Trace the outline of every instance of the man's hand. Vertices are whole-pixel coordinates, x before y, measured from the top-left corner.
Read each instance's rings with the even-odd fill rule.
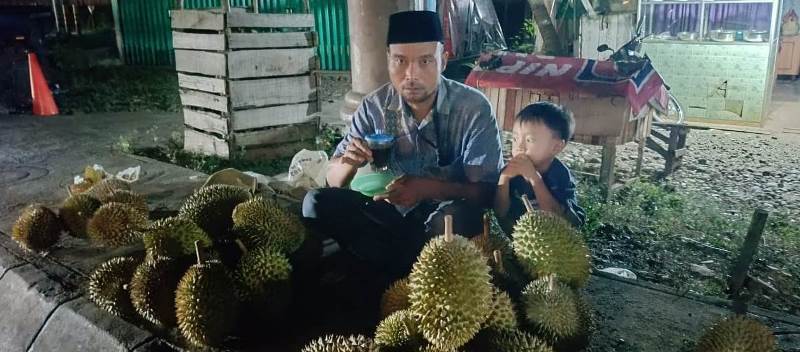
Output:
[[[386,186],[387,193],[376,195],[373,199],[376,201],[384,200],[392,204],[406,207],[410,207],[425,199],[424,195],[428,186],[429,188],[428,180],[416,177],[404,175],[396,179]]]
[[[347,147],[341,158],[341,162],[358,168],[363,167],[368,162],[372,162],[372,153],[366,142],[358,138],[353,138]]]
[[[517,176],[521,176],[527,180],[530,181],[534,180],[537,173],[537,171],[531,159],[526,155],[522,154],[511,159],[508,164],[501,173],[499,183],[501,185],[505,184],[511,179]]]

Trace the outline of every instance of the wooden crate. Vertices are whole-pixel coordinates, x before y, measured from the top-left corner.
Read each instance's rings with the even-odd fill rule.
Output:
[[[228,158],[240,152],[251,158],[272,158],[292,155],[302,148],[312,147],[318,130],[320,105],[318,97],[319,83],[314,72],[318,69],[313,14],[264,14],[248,12],[243,9],[214,10],[175,10],[171,12],[176,65],[184,118],[185,132],[184,148],[190,151]]]

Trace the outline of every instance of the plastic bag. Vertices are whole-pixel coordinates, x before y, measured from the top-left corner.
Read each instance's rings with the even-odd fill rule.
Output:
[[[600,271],[613,274],[623,278],[634,280],[638,279],[637,278],[637,275],[631,271],[627,269],[622,268],[608,267],[610,268],[605,268],[600,270]]]
[[[323,151],[314,151],[303,149],[295,155],[292,159],[289,169],[286,182],[294,187],[301,187],[309,189],[323,186],[325,183],[326,170],[329,159],[327,154]]]

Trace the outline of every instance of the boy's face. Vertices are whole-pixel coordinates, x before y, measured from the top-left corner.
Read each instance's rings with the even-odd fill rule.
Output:
[[[544,124],[539,122],[519,122],[514,124],[513,130],[512,153],[514,157],[525,154],[533,161],[534,165],[538,167],[546,164],[562,151],[566,144],[563,140],[556,136],[554,132]]]

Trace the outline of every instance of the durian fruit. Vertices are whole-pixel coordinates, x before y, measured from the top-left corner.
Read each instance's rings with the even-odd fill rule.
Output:
[[[483,222],[484,226],[483,234],[470,239],[485,257],[491,269],[492,281],[497,287],[510,292],[516,297],[532,278],[524,272],[514,254],[511,241],[505,234],[493,234],[491,231],[490,218],[490,214],[484,214]]]
[[[411,312],[407,310],[400,310],[393,313],[379,323],[376,329],[374,341],[381,351],[394,352],[417,351],[423,345],[424,340],[417,326],[417,321]]]
[[[212,239],[200,227],[190,220],[178,217],[170,217],[164,219],[158,220],[151,224],[147,229],[143,231],[143,241],[148,257],[154,258],[159,257],[180,258],[194,254],[194,241],[200,241],[199,245],[203,248],[209,248],[212,244]]]
[[[83,177],[88,183],[92,184],[96,184],[102,181],[106,176],[105,171],[100,167],[95,168],[94,166],[86,166]]]
[[[737,315],[728,317],[716,323],[704,333],[698,342],[696,349],[699,352],[771,352],[777,350],[775,338],[770,329],[758,321],[742,316]]]
[[[471,242],[465,238],[452,234],[452,215],[445,216],[445,234],[430,240],[420,254],[409,277],[411,312],[418,317],[420,330],[427,341],[440,348],[455,349],[463,345],[475,336],[491,312],[492,292],[489,270],[485,259]]]
[[[298,216],[281,208],[276,201],[259,196],[237,205],[233,212],[234,231],[242,238],[247,246],[252,248],[264,246],[269,246],[287,255],[296,251],[304,242],[306,235],[305,227]]]
[[[179,215],[194,222],[198,225],[208,234],[215,239],[224,239],[229,237],[233,224],[232,215],[233,211],[237,205],[250,199],[250,194],[246,189],[236,186],[217,184],[200,188],[188,198],[179,211]]]
[[[377,351],[372,340],[365,336],[361,335],[342,336],[340,335],[326,335],[308,343],[300,352],[375,352]]]
[[[562,340],[567,340],[577,336],[586,335],[587,331],[581,331],[587,324],[583,323],[576,292],[568,286],[558,281],[553,275],[535,280],[528,285],[523,292],[523,305],[526,319],[536,334],[555,344]]]
[[[149,214],[149,210],[146,199],[143,195],[126,190],[114,190],[107,195],[99,199],[103,204],[113,202],[128,204],[129,205],[146,216]]]
[[[476,338],[475,351],[510,352],[553,352],[554,350],[547,342],[536,337],[528,333],[515,329],[503,330],[488,329],[481,332],[479,336]]]
[[[516,329],[518,325],[517,319],[517,315],[514,309],[513,303],[510,296],[505,292],[495,288],[493,291],[493,295],[492,308],[489,317],[484,324],[485,328],[500,330],[507,330]]]
[[[129,284],[133,275],[142,260],[132,257],[117,257],[109,260],[97,267],[89,277],[88,291],[89,299],[91,300],[101,308],[115,315],[125,318],[130,318],[137,315],[131,302],[131,297],[129,291]]]
[[[381,317],[386,318],[392,313],[400,310],[404,310],[410,308],[409,295],[410,291],[408,286],[409,278],[403,278],[392,283],[388,289],[382,294],[380,305]]]
[[[90,239],[96,243],[106,246],[112,247],[116,247],[128,244],[140,239],[142,230],[146,228],[147,224],[147,217],[128,205],[120,203],[107,203],[99,208],[87,224],[87,232]]]
[[[522,216],[514,227],[513,242],[513,248],[515,253],[522,265],[532,277],[541,277],[556,273],[559,279],[573,287],[578,288],[585,286],[590,276],[590,264],[588,248],[579,233],[565,220],[553,214],[536,210],[534,210]]]
[[[186,265],[175,259],[162,257],[149,258],[137,267],[130,282],[130,298],[136,311],[146,320],[159,328],[168,328],[176,325],[175,301],[175,291],[179,281],[186,269]]]
[[[129,191],[131,190],[130,184],[124,181],[114,178],[106,178],[101,181],[94,183],[92,187],[84,193],[95,198],[102,201],[106,198],[110,196],[114,191],[122,190]]]
[[[197,250],[197,263],[188,270],[178,284],[175,297],[175,304],[178,326],[184,338],[193,345],[200,347],[206,346],[217,347],[222,344],[226,336],[233,332],[239,313],[239,303],[233,289],[234,284],[225,266],[217,261],[203,261],[200,255],[200,250],[198,245]]]
[[[283,286],[283,284],[289,280],[292,268],[286,256],[270,247],[264,246],[251,251],[247,251],[241,259],[234,276],[237,286],[237,291],[241,300],[246,301],[257,300],[270,294],[270,289],[278,285]]]
[[[12,238],[21,246],[26,249],[34,251],[42,251],[47,249],[58,241],[62,230],[62,225],[55,213],[46,207],[37,204],[33,204],[26,207],[15,223],[12,228]]]
[[[86,194],[78,194],[70,196],[66,199],[59,210],[59,216],[66,227],[72,236],[83,238],[87,237],[86,230],[87,223],[94,213],[101,205],[100,201]]]

